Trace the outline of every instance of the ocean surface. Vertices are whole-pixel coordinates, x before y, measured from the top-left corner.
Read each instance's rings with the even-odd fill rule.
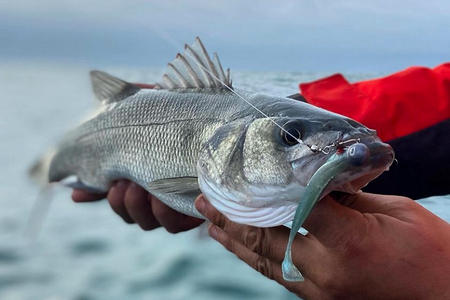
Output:
[[[43,299],[53,300],[132,299],[297,299],[293,295],[274,282],[268,280],[233,256],[198,230],[172,235],[161,229],[143,233],[137,226],[127,225],[113,213],[105,201],[85,204],[75,204],[70,199],[70,190],[61,187],[54,190],[53,198],[40,229],[36,222],[31,231],[40,233],[31,236],[25,234],[30,213],[39,193],[39,188],[28,179],[27,170],[32,163],[96,105],[90,87],[87,66],[30,62],[0,62],[0,278],[0,300]],[[329,74],[307,73],[263,73],[235,72],[233,83],[241,88],[279,95],[289,95],[297,92],[297,83],[313,80]],[[112,67],[105,70],[132,82],[156,82],[162,70],[131,69]],[[445,220],[450,221],[450,197],[423,198],[420,203]],[[380,74],[345,74],[351,81],[374,77]],[[42,207],[49,203],[41,199]]]

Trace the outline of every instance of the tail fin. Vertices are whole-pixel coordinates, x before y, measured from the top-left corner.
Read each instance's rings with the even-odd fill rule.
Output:
[[[54,184],[47,183],[46,185],[41,188],[38,195],[37,195],[28,218],[24,233],[25,236],[33,240],[37,239],[39,233],[42,228],[50,209],[50,206],[54,197]]]
[[[28,174],[31,180],[42,187],[46,186],[49,183],[48,178],[50,163],[56,151],[55,149],[50,149],[50,150],[46,152],[43,156],[32,164],[28,171]]]
[[[48,177],[51,160],[56,152],[56,149],[50,149],[40,158],[32,164],[28,170],[29,178],[34,182],[40,186],[40,191],[36,198],[30,213],[24,234],[33,240],[37,238],[39,232],[42,227],[49,210],[52,198],[53,198],[53,185],[49,183]]]

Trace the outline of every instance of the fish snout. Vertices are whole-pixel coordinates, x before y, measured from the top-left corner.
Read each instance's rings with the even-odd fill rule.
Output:
[[[348,150],[348,154],[351,160],[354,165],[361,165],[366,164],[370,165],[374,169],[383,168],[387,168],[393,163],[395,156],[393,148],[389,144],[381,142],[380,140],[368,139],[367,140],[361,139],[360,143],[356,143],[350,146]]]
[[[361,143],[355,143],[350,146],[347,150],[347,154],[350,160],[350,163],[355,166],[361,166],[365,164],[369,159],[370,155],[370,151],[368,147],[365,144]]]

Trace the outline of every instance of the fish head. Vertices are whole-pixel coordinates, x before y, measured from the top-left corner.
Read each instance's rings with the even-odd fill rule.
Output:
[[[200,188],[214,206],[234,221],[259,226],[274,226],[283,224],[292,219],[296,207],[301,199],[302,193],[314,173],[334,154],[347,151],[352,144],[360,143],[366,146],[353,149],[351,167],[334,177],[326,189],[324,195],[334,190],[353,193],[389,168],[394,158],[393,150],[389,145],[384,143],[376,136],[376,132],[349,118],[291,100],[287,100],[261,107],[261,111],[266,112],[266,117],[248,116],[235,120],[220,127],[204,146],[198,162],[198,171]]]
[[[352,158],[349,168],[334,177],[330,182],[323,195],[325,195],[332,191],[339,191],[349,193],[355,193],[365,186],[371,181],[389,169],[395,158],[394,151],[390,145],[381,141],[374,130],[368,128],[352,119],[338,115],[331,118],[310,121],[306,120],[301,121],[297,120],[285,123],[281,134],[284,140],[290,141],[293,145],[287,148],[290,154],[288,158],[295,180],[303,186],[307,185],[311,178],[320,167],[325,164],[332,155],[341,154],[349,151],[348,156]],[[298,141],[283,130],[296,133],[298,130],[304,137]],[[350,147],[355,144],[364,145],[359,147]]]

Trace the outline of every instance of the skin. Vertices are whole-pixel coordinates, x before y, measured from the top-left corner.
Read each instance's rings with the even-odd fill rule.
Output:
[[[290,291],[305,299],[445,299],[450,297],[450,225],[410,199],[404,197],[361,193],[354,195],[340,196],[334,197],[328,196],[319,202],[303,226],[310,232],[305,236],[297,234],[293,246],[293,262],[301,269],[306,281],[297,283],[284,281],[281,272],[281,264],[289,234],[289,229],[283,226],[271,228],[258,228],[231,222],[211,205],[202,195],[198,197],[195,204],[197,209],[210,221],[209,234],[237,257],[270,279],[275,280]],[[128,223],[136,223],[146,231],[163,226],[168,231],[174,233],[188,230],[198,226],[204,221],[183,215],[166,206],[137,185],[126,181],[120,181],[113,185],[108,194],[95,195],[75,190],[72,196],[75,202],[86,202],[98,200],[107,196],[112,209]]]
[[[113,184],[107,194],[93,194],[80,190],[74,190],[72,194],[73,201],[80,203],[85,202],[89,202],[107,198],[112,210],[126,222],[130,224],[135,223],[139,225],[143,230],[152,230],[163,226],[169,233],[176,233],[189,230],[200,225],[204,220],[184,215],[167,206],[138,185],[134,183],[125,180],[121,180]]]
[[[297,234],[293,246],[293,261],[305,277],[305,282],[287,282],[282,279],[281,266],[290,229],[282,226],[271,228],[259,228],[233,223],[220,213],[201,195],[196,201],[196,208],[211,221],[208,234],[249,265],[267,277],[276,281],[292,292],[305,299],[450,299],[450,225],[410,199],[403,197],[362,193],[334,198],[328,196],[319,202],[307,220],[304,227],[310,232],[305,236]]]

